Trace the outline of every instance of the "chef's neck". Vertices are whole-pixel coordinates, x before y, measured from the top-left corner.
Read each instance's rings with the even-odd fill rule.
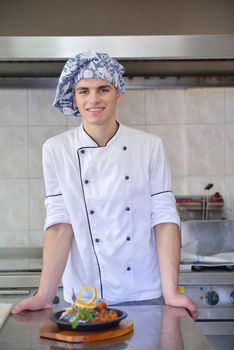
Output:
[[[83,121],[83,125],[84,129],[95,142],[100,146],[105,146],[107,143],[112,137],[116,132],[119,126],[119,123],[115,120],[111,120],[108,124],[106,123],[102,125],[98,125],[88,124]]]

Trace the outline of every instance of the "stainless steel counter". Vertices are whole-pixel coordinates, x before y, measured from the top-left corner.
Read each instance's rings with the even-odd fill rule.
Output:
[[[79,343],[74,344],[41,338],[39,334],[40,325],[49,321],[52,310],[46,310],[34,312],[26,312],[16,315],[10,315],[0,331],[0,346],[1,350],[33,350],[78,349],[98,349],[121,350],[125,349],[138,350],[198,350],[208,350],[212,348],[207,339],[201,332],[198,327],[183,309],[175,308],[164,306],[154,306],[145,305],[141,306],[121,307],[121,309],[128,312],[128,318],[134,321],[134,332],[123,337],[114,339],[109,341],[84,344]],[[58,306],[52,311],[55,311],[62,306]]]

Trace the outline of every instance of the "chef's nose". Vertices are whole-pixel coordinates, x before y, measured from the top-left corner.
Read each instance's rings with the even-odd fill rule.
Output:
[[[95,103],[99,102],[100,100],[99,94],[95,91],[94,91],[91,93],[90,94],[89,98],[90,96],[90,102]]]

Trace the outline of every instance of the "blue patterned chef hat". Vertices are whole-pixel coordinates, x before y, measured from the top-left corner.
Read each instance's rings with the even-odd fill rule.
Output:
[[[73,98],[74,94],[74,88],[78,81],[88,78],[98,78],[106,80],[116,87],[121,94],[124,94],[125,90],[125,85],[123,77],[125,70],[123,66],[119,62],[112,58],[108,54],[102,53],[97,53],[93,51],[89,51],[77,55],[69,59],[66,63],[61,73],[59,80],[53,105],[56,108],[65,115],[81,116],[78,108],[74,104]]]

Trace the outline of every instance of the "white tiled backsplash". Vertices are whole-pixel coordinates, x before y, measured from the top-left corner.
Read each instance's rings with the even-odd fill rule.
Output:
[[[186,88],[154,89],[128,90],[118,106],[118,120],[123,123],[159,135],[163,140],[171,167],[173,190],[176,195],[191,194],[197,195],[202,194],[205,186],[212,181],[214,185],[212,192],[218,191],[223,195],[228,209],[228,218],[234,220],[234,88]],[[48,138],[80,124],[79,118],[65,117],[51,107],[55,93],[55,89],[10,89],[0,88],[0,247],[42,246],[45,213],[44,206],[44,186],[42,174],[41,149],[43,142]]]

